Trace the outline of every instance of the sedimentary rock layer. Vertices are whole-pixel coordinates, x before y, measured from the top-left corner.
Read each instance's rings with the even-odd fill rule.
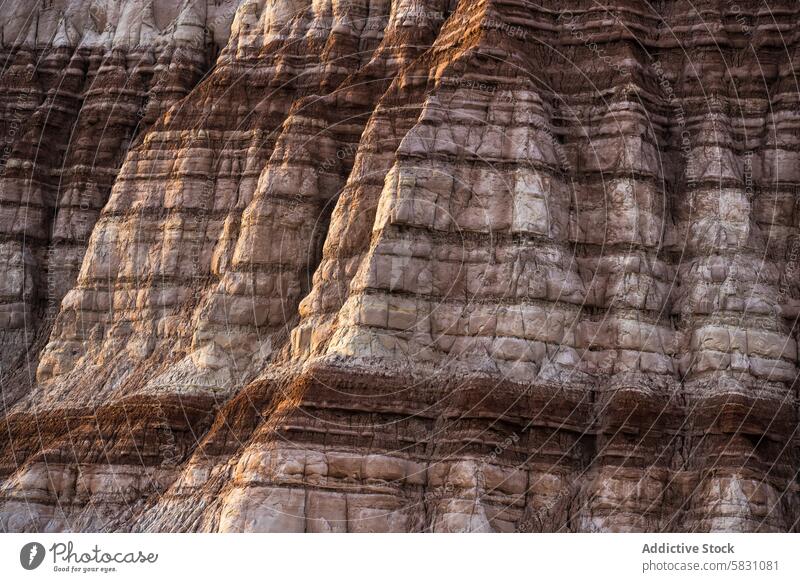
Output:
[[[6,274],[0,295],[0,339],[3,377],[24,374],[10,383],[30,385],[34,378],[40,350],[44,347],[63,297],[74,285],[93,229],[127,153],[155,121],[188,94],[213,64],[221,45],[225,44],[238,1],[223,3],[210,0],[147,2],[141,0],[36,2],[13,0],[3,5],[0,92],[0,133],[3,137],[0,182],[0,261]],[[7,389],[0,410],[8,408],[23,392]]]
[[[797,373],[799,92],[795,77],[800,9],[793,1],[686,2],[536,3],[507,0],[139,1],[73,2],[45,10],[18,3],[3,23],[3,127],[14,134],[2,175],[2,251],[9,275],[3,283],[3,429],[0,441],[0,529],[12,531],[796,531],[800,520]]]

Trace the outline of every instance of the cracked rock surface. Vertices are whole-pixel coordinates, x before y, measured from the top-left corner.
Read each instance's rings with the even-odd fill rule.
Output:
[[[798,531],[800,516],[797,319],[800,312],[800,90],[793,65],[800,62],[800,6],[793,0],[738,0],[739,13],[722,0],[596,3],[501,0],[102,0],[8,1],[0,17],[0,265],[0,531],[280,531],[285,532]]]

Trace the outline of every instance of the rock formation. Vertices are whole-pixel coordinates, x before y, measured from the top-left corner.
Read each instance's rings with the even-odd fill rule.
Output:
[[[800,169],[798,60],[800,7],[792,0],[709,0],[531,2],[527,0],[99,0],[12,1],[1,17],[0,136],[5,140],[0,178],[0,257],[6,273],[0,298],[1,377],[0,531],[797,531],[800,512],[796,322],[800,309]]]

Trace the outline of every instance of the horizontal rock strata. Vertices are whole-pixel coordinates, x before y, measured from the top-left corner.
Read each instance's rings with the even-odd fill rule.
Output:
[[[71,1],[40,9],[18,1],[3,18],[0,132],[8,137],[0,182],[0,253],[7,268],[0,305],[3,395],[0,447],[0,531],[797,531],[800,519],[796,321],[800,312],[798,219],[800,92],[795,79],[800,8],[791,0],[722,2],[613,2],[604,8],[583,0],[537,4],[512,0],[407,0]]]

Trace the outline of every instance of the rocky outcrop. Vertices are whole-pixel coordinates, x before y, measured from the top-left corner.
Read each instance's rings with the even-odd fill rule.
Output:
[[[798,90],[794,82],[798,6],[775,0],[766,13],[757,2],[662,2],[651,8],[621,0],[605,11],[579,0],[542,6],[508,0],[146,1],[119,0],[34,9],[20,1],[4,23],[3,124],[12,139],[2,173],[3,251],[9,275],[3,285],[3,431],[0,461],[0,529],[13,531],[796,531],[799,518],[797,413],[798,220],[796,211]]]
[[[10,384],[29,385],[35,376],[39,352],[43,349],[63,297],[75,284],[89,238],[129,148],[139,140],[156,119],[187,95],[213,64],[220,47],[225,44],[238,1],[223,3],[211,0],[149,2],[141,0],[36,2],[12,0],[3,7],[0,133],[4,138],[0,172],[0,254],[6,276],[0,298],[0,330],[2,346],[2,373],[16,377]],[[24,391],[6,391],[2,409],[9,407]]]

